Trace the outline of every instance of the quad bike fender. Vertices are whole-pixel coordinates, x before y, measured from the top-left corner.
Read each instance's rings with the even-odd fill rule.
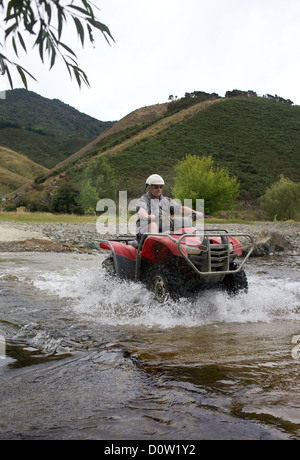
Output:
[[[111,250],[111,252],[135,261],[137,252],[136,248],[130,245],[126,245],[122,243],[114,241],[106,241],[100,243],[100,248],[103,249],[107,250]]]
[[[112,254],[114,269],[117,275],[121,278],[126,279],[133,280],[135,279],[135,275],[136,259],[137,249],[130,245],[114,241],[103,241],[99,244],[101,249],[110,250]]]
[[[145,241],[142,252],[144,258],[155,263],[163,263],[170,257],[170,253],[176,256],[181,256],[177,246],[172,240],[165,236],[155,236],[149,235]]]

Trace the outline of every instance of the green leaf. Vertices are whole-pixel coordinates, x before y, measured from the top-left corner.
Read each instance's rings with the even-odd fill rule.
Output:
[[[94,13],[92,8],[89,2],[90,1],[85,0],[81,0],[87,11],[89,11],[90,16],[93,17],[94,17]],[[98,7],[94,5],[93,6],[98,9]]]
[[[114,41],[115,41],[108,27],[104,24],[94,19],[88,18],[87,17],[87,21],[94,26],[94,27],[102,32],[107,42],[109,43],[109,41],[106,35],[106,34]]]
[[[94,42],[93,31],[90,25],[88,24],[87,23],[87,27],[89,34],[89,38],[92,44]]]
[[[77,69],[75,68],[73,68],[74,74],[75,76],[79,87],[81,87],[81,82],[80,75]]]
[[[11,89],[13,89],[13,83],[10,72],[7,66],[5,64],[5,69],[4,74],[6,74],[8,78],[10,85]]]
[[[58,24],[58,37],[60,40],[63,28],[63,23],[66,18],[65,15],[63,8],[58,4],[57,5]]]
[[[16,43],[14,36],[12,39],[12,43],[13,45],[14,51],[17,57],[18,57],[18,53]]]
[[[70,5],[66,5],[70,8],[72,8],[80,12],[85,15],[89,16],[91,15],[89,11],[83,9],[83,8],[73,5],[69,4]]]
[[[48,48],[49,52],[49,55],[51,55],[50,68],[50,69],[54,66],[56,58],[56,52],[55,47],[50,38],[48,38],[47,43]]]
[[[7,39],[7,38],[11,32],[13,32],[18,26],[18,22],[15,22],[14,24],[5,30],[5,39]]]
[[[39,44],[39,51],[40,57],[43,63],[44,63],[43,50],[44,52],[43,47],[43,43],[44,45],[43,41],[40,41]]]
[[[24,85],[27,90],[28,90],[27,81],[25,74],[23,71],[23,69],[19,66],[17,66],[17,69],[20,75]]]
[[[27,53],[27,51],[25,43],[22,36],[20,32],[16,33],[18,34],[18,37],[21,44],[26,53]]]
[[[44,3],[44,5],[46,12],[48,16],[48,24],[52,23],[51,22],[51,18],[52,14],[50,3],[49,5],[46,1],[42,2]]]
[[[73,19],[75,23],[78,35],[79,35],[82,45],[83,47],[84,45],[84,29],[80,21],[77,17],[73,17]]]
[[[65,44],[59,41],[58,44],[68,51],[71,54],[76,57],[76,55],[74,51]]]

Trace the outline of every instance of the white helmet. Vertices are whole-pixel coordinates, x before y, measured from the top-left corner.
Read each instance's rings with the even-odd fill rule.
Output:
[[[154,174],[150,176],[149,176],[146,181],[146,186],[149,185],[164,185],[164,181],[162,177],[160,175]]]

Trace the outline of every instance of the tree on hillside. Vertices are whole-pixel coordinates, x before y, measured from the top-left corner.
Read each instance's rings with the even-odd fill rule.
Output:
[[[239,194],[239,184],[236,177],[230,177],[228,173],[225,169],[217,167],[213,164],[213,160],[211,156],[186,155],[185,159],[179,162],[175,167],[175,185],[173,189],[173,195],[183,203],[185,199],[192,199],[194,208],[196,205],[196,199],[204,199],[204,203],[205,213],[209,214],[213,214],[221,210],[228,209],[232,209],[235,201]]]
[[[168,106],[168,113],[174,113],[178,111],[186,109],[198,103],[210,100],[215,100],[220,96],[216,93],[208,93],[200,91],[195,91],[191,93],[186,92],[184,97],[180,98],[179,100],[177,96],[170,95],[168,99],[170,102]]]
[[[99,196],[98,196],[96,188],[91,185],[89,181],[88,181],[83,184],[79,197],[79,203],[84,211],[87,212],[91,211],[95,213],[96,213],[96,209],[97,203],[99,200]]]
[[[117,189],[113,169],[109,165],[106,158],[102,156],[93,159],[89,164],[85,170],[83,179],[82,184],[82,191],[84,188],[88,189],[91,187],[95,191],[94,195],[99,197],[98,199],[108,198],[114,200],[117,194]],[[90,186],[86,187],[88,183]]]
[[[277,218],[281,220],[300,218],[300,183],[296,183],[281,175],[280,180],[267,189],[265,194],[260,199],[261,206],[269,218]]]
[[[54,65],[58,54],[62,58],[70,75],[74,75],[79,86],[83,82],[89,86],[88,78],[84,71],[79,68],[76,54],[69,44],[62,40],[62,34],[67,22],[73,24],[83,47],[85,43],[85,36],[92,44],[94,40],[94,31],[100,31],[108,42],[113,38],[107,26],[99,21],[95,14],[96,7],[88,0],[71,0],[67,2],[56,0],[0,0],[0,8],[4,13],[4,36],[0,38],[0,74],[7,77],[13,89],[13,81],[11,73],[11,68],[16,68],[26,89],[28,75],[34,79],[33,75],[18,63],[14,62],[2,53],[5,44],[10,40],[15,54],[19,58],[18,54],[20,49],[27,53],[26,43],[30,37],[34,37],[34,47],[38,48],[42,63],[46,56],[50,63],[50,70]]]
[[[73,213],[80,214],[82,213],[82,209],[79,203],[79,194],[80,192],[78,187],[73,184],[69,182],[63,182],[58,188],[56,192],[52,198],[51,205],[52,211],[60,213]]]

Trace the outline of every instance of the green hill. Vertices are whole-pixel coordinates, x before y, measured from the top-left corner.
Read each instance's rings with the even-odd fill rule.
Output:
[[[25,155],[33,161],[46,167],[50,168],[67,158],[94,139],[103,131],[112,125],[112,122],[102,122],[80,112],[57,99],[50,100],[30,91],[23,89],[17,89],[6,92],[6,99],[0,99],[0,145]]]
[[[48,169],[33,162],[25,156],[6,148],[0,147],[0,193],[8,193],[20,187],[25,184],[33,181],[35,177],[47,173]]]
[[[212,155],[216,165],[227,168],[229,172],[239,178],[241,185],[241,200],[254,201],[265,192],[267,186],[278,180],[281,173],[295,181],[300,181],[300,108],[284,101],[279,102],[271,98],[247,97],[233,97],[219,98],[212,94],[199,102],[193,98],[189,104],[176,101],[138,110],[116,123],[92,142],[53,169],[30,188],[23,191],[24,202],[30,202],[31,193],[38,185],[49,198],[55,191],[61,181],[68,181],[75,184],[79,184],[84,170],[92,158],[103,154],[115,171],[118,190],[127,190],[129,198],[139,197],[144,190],[145,178],[154,172],[162,175],[166,182],[165,193],[170,195],[174,179],[174,165],[187,154],[201,155]],[[12,201],[16,203],[16,196],[11,196]],[[22,196],[19,191],[18,199]]]
[[[196,111],[182,120],[175,121],[154,136],[146,136],[115,155],[108,151],[107,154],[119,180],[119,186],[133,195],[137,193],[137,184],[142,189],[144,177],[154,171],[158,171],[167,179],[167,183],[173,185],[174,165],[188,153],[196,155],[212,155],[217,166],[226,167],[231,174],[237,176],[241,183],[241,195],[243,199],[254,199],[262,195],[267,187],[277,180],[281,173],[295,181],[300,181],[300,107],[261,98],[233,98],[213,101],[202,110]],[[200,109],[202,104],[192,107]]]

